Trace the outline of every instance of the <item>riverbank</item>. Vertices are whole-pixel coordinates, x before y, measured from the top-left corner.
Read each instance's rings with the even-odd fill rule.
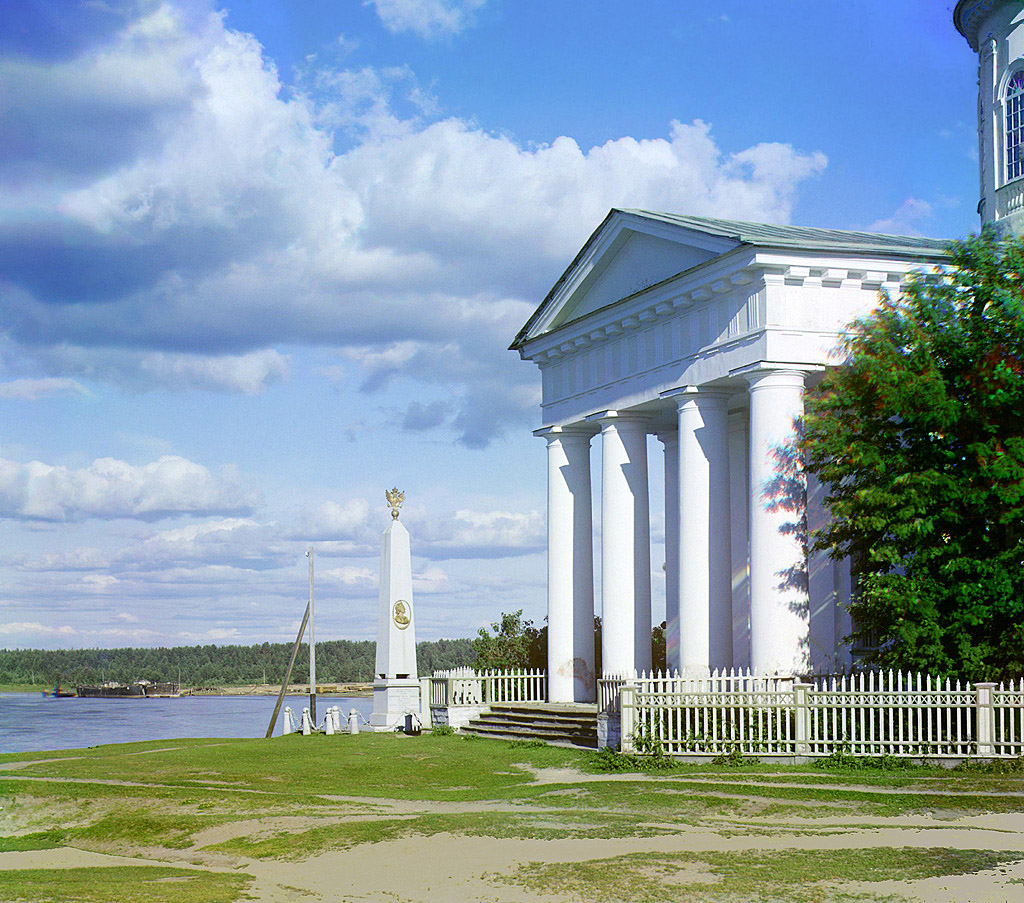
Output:
[[[186,688],[191,695],[256,696],[276,696],[280,691],[280,685],[260,684],[225,687],[202,687]],[[317,684],[317,695],[327,697],[372,697],[372,683],[366,682],[357,683]],[[296,696],[309,695],[309,683],[305,684],[290,684],[287,693]]]
[[[186,740],[0,757],[0,900],[119,902],[131,886],[133,903],[214,903],[373,900],[400,900],[404,903],[592,903],[769,900],[785,903],[898,900],[934,903],[1006,903],[1024,883],[1024,775],[918,768],[904,770],[754,766],[689,766],[638,774],[623,757],[454,736],[369,734],[253,740]]]
[[[249,685],[228,686],[182,687],[182,695],[264,696],[276,696],[280,691],[280,685],[264,684],[247,684]],[[372,682],[354,682],[352,683],[318,684],[317,695],[328,697],[372,697]],[[0,693],[40,693],[54,689],[52,685],[26,684],[0,684]],[[309,695],[309,688],[308,684],[289,684],[288,695]]]

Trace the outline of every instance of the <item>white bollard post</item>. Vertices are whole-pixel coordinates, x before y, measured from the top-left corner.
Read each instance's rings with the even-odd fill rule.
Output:
[[[328,736],[333,736],[335,732],[334,725],[334,717],[333,710],[328,709],[325,716],[324,725],[324,733]]]
[[[301,727],[301,732],[303,736],[309,736],[312,732],[312,726],[310,716],[310,711],[308,707],[305,707],[302,712]]]
[[[290,707],[285,707],[282,725],[282,735],[292,734],[295,730],[293,720],[292,711]]]
[[[358,721],[359,717],[359,713],[355,708],[349,711],[348,721],[350,734],[354,735],[359,733],[359,725]]]
[[[334,728],[336,733],[340,733],[342,729],[342,720],[340,711],[340,707],[336,706],[333,709]]]

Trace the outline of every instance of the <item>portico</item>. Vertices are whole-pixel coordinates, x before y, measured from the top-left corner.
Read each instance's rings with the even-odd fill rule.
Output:
[[[747,667],[761,673],[792,674],[844,665],[849,654],[839,641],[849,630],[842,604],[849,594],[849,568],[819,557],[809,564],[805,549],[806,517],[819,515],[817,492],[810,504],[791,447],[803,409],[803,395],[826,368],[839,362],[838,344],[846,325],[875,306],[880,290],[896,294],[911,272],[943,262],[944,243],[922,239],[747,223],[613,209],[513,342],[512,348],[539,366],[542,376],[542,429],[548,450],[548,583],[549,701],[564,702],[594,700],[594,531],[599,513],[603,669],[606,673],[651,670],[651,597],[652,569],[648,436],[657,436],[664,453],[664,544],[668,667],[697,676],[720,668]],[[600,456],[600,513],[592,509],[591,456]]]

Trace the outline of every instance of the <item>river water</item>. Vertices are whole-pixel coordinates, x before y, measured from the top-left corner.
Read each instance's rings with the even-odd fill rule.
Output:
[[[174,699],[123,699],[45,698],[38,694],[0,693],[0,753],[62,750],[114,743],[183,738],[259,738],[265,735],[277,696],[193,696]],[[327,707],[340,706],[344,718],[351,709],[357,709],[364,720],[369,718],[373,703],[370,697],[317,697],[317,714],[321,723]],[[309,696],[288,696],[283,704],[274,735],[280,734],[284,706],[290,706],[297,719],[309,702]]]

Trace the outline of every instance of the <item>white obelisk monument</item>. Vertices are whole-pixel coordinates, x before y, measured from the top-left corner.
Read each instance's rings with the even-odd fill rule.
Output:
[[[382,543],[374,692],[374,709],[369,721],[374,730],[390,730],[402,724],[407,713],[420,712],[419,685],[416,661],[414,610],[412,594],[411,557],[409,533],[399,521],[399,511],[405,494],[396,488],[385,493],[393,519],[382,535]]]

